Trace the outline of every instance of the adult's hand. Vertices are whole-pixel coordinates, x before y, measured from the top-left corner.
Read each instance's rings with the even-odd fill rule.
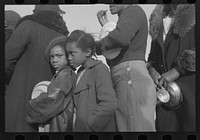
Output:
[[[156,85],[158,85],[159,81],[159,80],[161,77],[161,75],[155,70],[156,69],[152,67],[150,68],[149,69],[149,73],[153,80]]]
[[[107,13],[106,15],[107,10],[101,10],[97,12],[97,17],[99,21],[99,23],[100,23],[102,27],[107,23],[109,22],[107,18]]]
[[[174,68],[173,68],[167,72],[162,74],[161,77],[161,79],[159,81],[159,86],[163,86],[165,89],[167,86],[168,82],[172,82],[177,79],[180,75],[178,71]]]

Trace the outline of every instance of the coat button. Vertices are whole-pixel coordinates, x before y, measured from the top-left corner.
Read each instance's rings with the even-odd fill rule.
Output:
[[[129,67],[128,66],[127,71],[130,71],[132,69]]]
[[[128,84],[132,84],[132,81],[130,80],[129,79]]]

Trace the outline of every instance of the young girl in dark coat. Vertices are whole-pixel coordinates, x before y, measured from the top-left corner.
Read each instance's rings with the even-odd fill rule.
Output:
[[[38,97],[29,101],[28,111],[27,122],[31,124],[49,124],[50,126],[49,130],[45,130],[45,131],[54,132],[69,132],[73,130],[73,117],[74,105],[72,97],[72,93],[75,86],[76,78],[76,76],[74,72],[70,67],[68,64],[67,58],[67,54],[65,50],[66,38],[65,36],[61,36],[52,40],[45,51],[46,58],[50,61],[51,66],[55,69],[56,72],[51,81],[51,82],[48,87],[46,92],[41,93]]]
[[[114,113],[117,107],[117,101],[115,93],[107,66],[100,61],[92,59],[95,51],[95,41],[93,37],[89,34],[88,34],[83,31],[79,30],[74,30],[68,38],[66,47],[68,55],[69,63],[75,67],[82,66],[78,70],[78,76],[74,93],[75,107],[76,111],[75,115],[76,117],[74,127],[74,132],[85,132],[116,131],[116,127],[114,117]]]

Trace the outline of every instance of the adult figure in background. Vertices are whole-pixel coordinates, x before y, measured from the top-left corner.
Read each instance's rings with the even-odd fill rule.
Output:
[[[21,16],[16,12],[12,10],[6,10],[5,13],[5,44],[10,37],[13,31],[14,30],[17,23],[20,18],[21,20]]]
[[[152,38],[151,49],[148,60],[149,64],[148,68],[151,75],[156,85],[162,86],[166,88],[168,82],[172,82],[175,81],[179,86],[181,90],[183,97],[183,101],[180,109],[171,109],[164,104],[157,106],[157,118],[156,125],[158,131],[175,131],[179,130],[190,131],[195,131],[195,38],[194,34],[195,20],[195,5],[189,4],[184,4],[176,5],[170,4],[168,5],[157,5],[151,15],[150,20],[150,34]]]
[[[110,4],[109,6],[111,14],[117,14],[119,18],[115,29],[109,32],[109,34],[103,38],[98,42],[99,47],[97,47],[97,54],[102,54],[107,57],[107,62],[110,67],[112,79],[116,93],[119,105],[119,108],[116,112],[116,118],[117,128],[119,132],[126,131],[130,131],[134,132],[143,131],[155,131],[155,127],[154,116],[156,104],[156,93],[154,84],[147,70],[145,62],[145,56],[147,40],[148,32],[148,28],[146,14],[140,6],[136,5],[126,5]],[[102,27],[107,26],[109,23],[105,12],[101,10],[97,14],[98,19]],[[120,48],[118,55],[114,59],[111,52],[109,56],[104,53],[110,50]]]
[[[49,41],[58,36],[64,35],[68,36],[68,30],[62,17],[60,14],[66,13],[60,9],[58,5],[36,5],[32,15],[26,16],[19,21],[17,25],[15,30],[10,38],[7,42],[5,46],[5,64],[6,80],[9,84],[5,96],[5,132],[28,132],[37,131],[34,127],[29,125],[26,122],[27,110],[28,101],[30,100],[33,87],[39,82],[45,80],[50,81],[53,75],[52,71],[49,65],[45,59],[44,53],[45,49],[49,42]]]

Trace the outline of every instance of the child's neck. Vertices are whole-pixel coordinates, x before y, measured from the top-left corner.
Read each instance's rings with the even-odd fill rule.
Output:
[[[84,69],[87,69],[91,64],[94,60],[92,57],[89,57],[82,66],[83,66]]]

